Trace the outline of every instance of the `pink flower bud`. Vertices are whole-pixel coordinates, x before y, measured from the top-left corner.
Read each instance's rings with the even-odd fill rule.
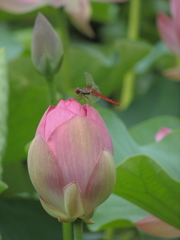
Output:
[[[66,101],[60,101],[56,107],[52,106],[49,107],[42,118],[37,129],[35,137],[31,144],[28,155],[28,167],[31,180],[40,197],[41,202],[45,210],[52,216],[59,219],[59,221],[70,222],[80,218],[89,223],[92,223],[90,219],[92,217],[96,207],[106,200],[109,196],[114,188],[116,175],[115,167],[113,157],[113,151],[112,142],[104,122],[98,112],[91,105],[85,105],[81,106],[77,101],[70,99]]]
[[[137,227],[138,227],[143,231],[149,234],[159,237],[168,238],[172,238],[180,236],[180,230],[172,226],[156,217],[151,215],[151,216],[145,218],[140,220],[135,223]]]
[[[36,20],[33,33],[32,46],[32,61],[34,65],[40,74],[47,76],[55,74],[59,69],[62,63],[63,57],[63,47],[60,38],[53,28],[51,24],[49,22],[41,13],[39,13],[36,19]]]
[[[180,53],[180,13],[179,15],[180,9],[180,1],[178,0],[171,0],[170,3],[172,18],[170,18],[166,15],[162,13],[159,14],[157,20],[158,29],[162,39],[168,47],[174,54],[179,55]]]
[[[160,129],[157,133],[155,137],[155,139],[157,142],[164,138],[166,135],[172,132],[172,129],[170,129],[165,127],[161,129]]]

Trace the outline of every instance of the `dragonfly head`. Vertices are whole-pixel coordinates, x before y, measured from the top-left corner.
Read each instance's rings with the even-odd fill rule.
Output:
[[[80,94],[80,88],[76,88],[75,91],[76,94]]]

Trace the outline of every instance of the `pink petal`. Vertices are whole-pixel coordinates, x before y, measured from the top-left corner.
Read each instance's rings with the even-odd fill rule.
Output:
[[[85,117],[86,116],[87,117],[95,120],[105,128],[106,128],[106,126],[104,122],[104,121],[101,116],[91,105],[87,104],[82,106],[84,107],[83,108],[86,113]]]
[[[73,112],[75,115],[86,116],[86,112],[83,108],[83,107],[80,103],[75,100],[71,98],[67,100],[66,101],[62,100],[58,103],[57,107],[59,107],[67,109]]]
[[[65,186],[63,176],[61,169],[56,160],[51,150],[41,135],[37,135],[32,142],[28,153],[28,168],[31,180],[35,188],[41,197],[51,205],[56,208],[63,212],[64,211],[63,192],[63,187]]]
[[[180,35],[180,13],[179,15],[180,9],[180,1],[178,0],[171,0],[170,3],[171,11],[174,23],[175,23],[176,27],[176,28]]]
[[[89,3],[89,1],[85,0],[70,0],[66,2],[65,7],[66,12],[69,13],[72,18],[73,21],[72,22],[78,29],[90,37],[94,37],[94,33],[92,29],[89,24],[89,20],[91,15],[91,9]]]
[[[155,137],[155,139],[157,142],[164,138],[166,135],[172,132],[172,129],[170,129],[165,127],[160,130],[158,132]]]
[[[39,0],[25,0],[1,0],[0,3],[0,9],[10,12],[15,13],[23,13],[34,10],[35,9],[47,4],[47,1]]]
[[[84,192],[90,176],[102,148],[108,148],[107,144],[104,138],[104,129],[99,125],[94,120],[79,116],[75,116],[59,126],[52,134],[48,140],[48,143],[58,160],[58,163],[61,167],[64,179],[65,179],[66,185],[72,182],[76,182],[79,186],[82,192]]]
[[[155,236],[167,238],[171,238],[180,236],[180,230],[176,228],[161,220],[154,216],[150,216],[148,217],[143,219],[135,223],[137,227],[138,227],[143,231],[147,233]]]
[[[46,5],[50,5],[54,7],[59,7],[63,5],[68,1],[66,0],[0,0],[0,9],[10,12],[15,13],[23,13],[28,12]]]
[[[88,21],[81,16],[77,14],[71,14],[72,22],[75,27],[81,32],[90,38],[94,38],[95,36],[95,34],[92,28],[89,23],[89,21]]]
[[[103,132],[105,140],[108,145],[108,148],[107,149],[113,153],[113,148],[112,141],[111,139],[108,131],[104,121],[99,113],[90,105],[86,104],[87,105],[83,105],[84,111],[85,109],[87,113],[86,115],[87,117],[95,120],[104,128],[104,134]]]
[[[89,19],[91,15],[91,10],[90,5],[88,0],[68,0],[70,1],[66,1],[65,8],[67,12],[73,15],[80,15],[81,19],[89,20]]]
[[[49,5],[53,6],[54,7],[59,7],[64,5],[68,0],[47,0],[49,1]]]
[[[41,133],[42,136],[45,137],[45,130],[46,122],[46,118],[50,111],[51,111],[56,108],[54,106],[50,106],[46,111],[41,119],[41,120],[36,131],[36,135],[40,133]]]
[[[175,54],[180,54],[180,42],[177,34],[177,30],[173,22],[169,17],[162,13],[158,15],[157,22],[159,30],[159,32],[163,40],[170,50]]]
[[[114,160],[112,154],[108,151],[104,149],[103,149],[100,156],[98,161],[93,171],[91,176],[85,193],[83,197],[85,204],[85,211],[87,211],[86,209],[91,208],[88,210],[92,210],[92,209],[97,207],[109,197],[115,185],[116,179],[116,168],[114,162]]]
[[[47,140],[53,131],[59,126],[65,122],[73,117],[74,117],[75,114],[71,111],[67,109],[56,106],[58,107],[55,108],[47,114],[46,119],[46,123],[44,136],[46,140]]]

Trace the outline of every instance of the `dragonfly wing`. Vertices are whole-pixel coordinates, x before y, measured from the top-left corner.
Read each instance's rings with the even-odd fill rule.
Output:
[[[93,87],[92,88],[99,93],[101,93],[98,86],[94,83]]]
[[[88,96],[88,98],[91,102],[95,102],[99,100],[101,98],[97,96],[95,96],[91,94],[91,95]]]
[[[92,78],[91,74],[90,74],[86,72],[84,73],[86,80],[86,85],[89,86],[93,86],[94,82],[93,78]]]
[[[93,77],[89,73],[85,72],[86,84],[87,86],[91,86],[96,92],[100,93],[99,87],[94,83]],[[92,92],[88,97],[91,102],[95,102],[99,100],[101,98],[96,95],[93,95],[93,90]]]
[[[100,93],[99,87],[95,84],[92,76],[90,76],[92,75],[86,72],[84,73],[85,75],[86,81],[86,85],[89,86],[90,86],[95,90]]]

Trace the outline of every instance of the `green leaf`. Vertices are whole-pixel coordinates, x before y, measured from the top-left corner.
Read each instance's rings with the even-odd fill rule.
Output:
[[[116,165],[117,165],[121,162],[126,158],[130,156],[140,154],[140,150],[138,145],[137,144],[131,137],[126,127],[119,117],[112,112],[112,111],[104,109],[100,109],[97,111],[99,111],[105,122],[107,126],[112,139],[114,150],[114,157]]]
[[[12,60],[18,57],[24,50],[24,49],[23,45],[16,40],[15,35],[15,34],[7,30],[4,30],[4,32],[1,28],[0,31],[1,35],[0,42],[0,47],[2,47],[6,49],[7,53],[7,57],[8,61]]]
[[[130,227],[134,226],[133,223],[147,216],[148,215],[145,211],[134,204],[116,195],[112,194],[105,202],[98,207],[92,219],[95,223],[96,224],[90,225],[88,226],[91,231],[97,231],[109,228],[117,228]]]
[[[123,74],[127,72],[129,69],[133,67],[135,63],[141,59],[146,55],[148,54],[151,49],[151,45],[144,42],[132,41],[125,39],[121,40],[116,42],[116,46],[119,50],[120,58],[121,58],[120,65],[122,69],[119,69]]]
[[[4,192],[8,187],[8,185],[2,181],[0,181],[0,193]]]
[[[166,54],[169,53],[168,49],[165,45],[164,43],[160,42],[153,47],[149,54],[139,61],[135,66],[135,70],[136,74],[143,74],[149,70],[150,70],[151,66],[156,64],[157,60]]]
[[[129,130],[131,135],[134,139],[139,145],[145,145],[156,142],[155,141],[155,136],[160,129],[164,127],[166,127],[174,130],[176,129],[180,129],[180,119],[173,116],[159,116],[145,121],[134,126]]]
[[[173,178],[178,181],[180,181],[180,172],[179,161],[180,151],[179,144],[176,144],[180,142],[180,130],[176,130],[170,134],[166,135],[166,137],[160,141],[156,143],[153,144],[140,147],[141,152],[146,155],[153,159],[164,168],[165,171]]]
[[[38,201],[22,200],[0,200],[0,213],[1,211],[0,220],[0,231],[3,240],[21,240],[19,239],[26,240],[37,240],[41,239],[46,240],[52,239],[53,240],[57,240],[62,239],[62,232],[61,223],[59,223],[57,219],[53,218],[46,213]]]
[[[171,178],[164,170],[160,165],[159,165],[152,159],[147,156],[140,155],[129,158],[122,163],[117,167],[117,180],[114,192],[115,193],[131,201],[156,216],[173,226],[180,229],[180,207],[179,203],[180,195],[180,183]]]
[[[117,5],[110,3],[91,2],[92,10],[92,14],[91,19],[100,22],[107,22],[111,21],[117,17],[119,10],[117,6]]]
[[[143,77],[145,82],[150,80],[148,80],[148,78],[152,79],[152,85],[148,92],[136,98],[129,108],[125,111],[120,113],[121,118],[125,121],[127,126],[132,126],[150,118],[159,116],[164,115],[170,115],[179,117],[180,101],[179,102],[180,88],[180,84],[177,82],[170,81],[166,78],[159,74],[154,74],[153,72],[150,76],[148,75]]]
[[[30,179],[27,167],[27,163],[26,161],[22,161],[14,162],[12,160],[12,162],[8,164],[4,164],[3,173],[3,180],[7,183],[9,187],[3,195],[4,197],[9,198],[22,196],[26,196],[30,198],[34,197],[35,193],[35,190],[30,180]]]
[[[168,195],[168,199],[172,199],[172,204],[175,195],[170,195],[174,188],[178,191],[176,185],[180,185],[175,180],[180,180],[179,167],[179,163],[180,149],[177,143],[180,139],[180,131],[177,130],[170,134],[166,136],[163,140],[159,142],[155,142],[152,144],[143,146],[139,146],[131,137],[128,131],[125,126],[122,122],[115,114],[110,111],[105,109],[101,109],[100,112],[103,117],[105,121],[111,136],[113,143],[114,149],[114,153],[116,165],[120,164],[118,167],[125,164],[130,162],[137,171],[141,171],[142,167],[146,170],[143,173],[148,180],[150,176],[147,174],[151,174],[151,180],[150,178],[152,184],[160,178],[160,182],[163,187],[160,191],[170,188],[167,193]],[[132,196],[131,197],[121,194],[121,196],[132,202],[133,202],[142,207],[146,210],[173,225],[172,218],[174,217],[171,212],[169,220],[168,217],[169,212],[164,216],[156,208],[155,210],[154,204],[146,206],[141,204],[142,199],[135,201],[133,199],[134,194],[138,195],[139,192],[136,191],[136,182],[134,178],[132,178],[130,174],[121,169],[121,174],[118,174],[118,178],[122,178],[124,184],[129,184]],[[101,212],[107,212],[107,223],[105,217],[104,218],[103,223],[100,218],[96,218],[96,213],[94,220],[98,226],[99,229],[104,228],[108,228],[109,224],[116,224],[119,220],[123,225],[124,218],[124,214],[118,219],[109,219],[108,208],[111,208],[106,206]],[[142,160],[142,166],[140,160],[136,161],[137,155],[141,154],[145,154],[144,158],[147,159],[144,161]],[[121,204],[117,202],[112,202],[112,206],[117,209],[120,208]],[[158,173],[163,175],[167,181],[168,187],[166,183],[162,183],[162,178],[158,174]],[[178,201],[178,193],[176,195],[175,201]],[[161,199],[161,195],[159,198],[163,202],[164,194]],[[150,185],[150,189],[154,191],[153,186]],[[119,191],[124,188],[121,186]],[[166,211],[171,211],[168,205],[169,209]],[[106,201],[111,201],[111,198]],[[139,177],[140,179],[141,181],[141,174]],[[129,182],[126,181],[128,177]],[[138,211],[136,216],[138,218]],[[177,221],[178,215],[177,214],[176,221]],[[109,206],[111,205],[109,202]],[[175,223],[177,226],[177,222]]]
[[[171,177],[179,181],[180,181],[179,167],[179,163],[180,149],[178,144],[176,143],[180,141],[180,132],[178,129],[172,133],[167,135],[164,139],[159,142],[155,142],[152,144],[144,146],[139,146],[131,137],[127,129],[124,124],[115,114],[108,110],[102,109],[100,112],[107,126],[111,136],[113,142],[114,150],[114,155],[116,166],[120,163],[125,159],[135,155],[143,154],[148,156],[153,159],[165,169]]]
[[[3,160],[4,164],[20,161],[26,158],[25,145],[30,142],[33,138],[35,134],[36,129],[41,118],[43,114],[48,106],[48,93],[46,83],[44,79],[39,75],[33,67],[29,58],[22,58],[10,63],[9,68],[10,90],[9,108],[8,127],[7,149]]]
[[[7,74],[6,55],[5,50],[1,48],[0,49],[0,178],[1,180],[2,168],[1,164],[5,146],[6,142],[7,128],[7,123],[8,105],[8,97],[9,89],[7,75]],[[4,191],[7,187],[8,186],[4,183],[0,181],[0,193]]]

